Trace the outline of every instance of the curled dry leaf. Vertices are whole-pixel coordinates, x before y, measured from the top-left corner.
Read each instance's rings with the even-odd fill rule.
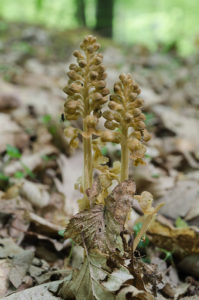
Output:
[[[66,210],[68,216],[70,216],[78,212],[78,205],[77,201],[74,200],[81,196],[81,194],[76,190],[74,190],[74,186],[76,182],[77,178],[81,176],[81,170],[79,166],[81,166],[83,162],[82,153],[81,155],[80,151],[77,151],[69,158],[61,154],[58,159],[57,161],[60,168],[61,173],[62,177],[62,181],[58,180],[58,178],[54,179],[57,190],[65,196],[65,212]]]
[[[38,232],[43,234],[47,236],[58,236],[58,232],[61,230],[63,230],[63,227],[60,226],[50,222],[43,218],[31,212],[26,212],[25,215],[26,218],[30,221],[35,224],[36,227]]]
[[[52,300],[62,300],[61,298],[53,295],[53,293],[55,293],[58,288],[59,284],[64,280],[58,280],[60,281],[56,281],[48,283],[47,283],[22,291],[18,292],[6,297],[3,297],[2,300],[30,300],[34,299],[41,300],[45,299]],[[53,292],[50,291],[52,288]]]
[[[15,109],[19,107],[20,106],[20,102],[18,98],[15,96],[11,94],[3,94],[1,95],[0,96],[0,111],[3,112],[9,112],[9,110]]]
[[[0,152],[2,152],[6,150],[6,145],[11,144],[9,145],[15,146],[18,148],[22,148],[28,145],[29,140],[28,136],[20,127],[16,122],[11,119],[11,116],[8,115],[3,113],[0,113],[0,131],[1,141],[0,148]]]
[[[144,191],[141,195],[136,195],[135,198],[139,203],[142,210],[144,214],[144,217],[142,217],[142,227],[138,234],[137,235],[133,243],[133,251],[135,251],[142,237],[146,232],[150,225],[154,219],[158,211],[158,210],[165,204],[161,203],[156,207],[152,207],[153,200],[153,196],[148,192]],[[139,222],[139,218],[135,223],[135,224]]]
[[[65,234],[65,238],[71,238],[78,244],[84,246],[83,241],[88,249],[92,249],[96,248],[105,253],[110,252],[115,252],[117,247],[123,253],[123,243],[120,234],[124,229],[125,222],[131,209],[131,204],[135,191],[135,184],[132,180],[127,180],[119,184],[115,188],[105,201],[105,206],[101,205],[96,205],[89,210],[86,210],[79,213],[72,217],[66,229]]]
[[[197,229],[198,228],[191,227],[193,228],[188,227],[184,228],[176,228],[167,222],[164,221],[164,218],[161,218],[161,216],[158,216],[156,220],[152,223],[148,229],[148,234],[151,239],[152,243],[158,247],[165,249],[175,254],[180,257],[183,257],[188,254],[197,253],[199,252],[199,233]]]
[[[107,265],[107,261],[108,257],[96,250],[92,250],[89,254],[87,253],[84,263],[80,270],[74,270],[72,280],[68,283],[62,286],[60,294],[65,299],[69,299],[72,295],[77,300],[87,299],[88,300],[97,300],[108,299],[112,300],[116,299],[114,293],[122,289],[128,280],[133,279],[133,276],[129,273],[128,269],[122,266],[118,266],[116,269],[112,270],[110,266]],[[144,292],[140,292],[135,288],[138,294],[147,294]],[[144,299],[155,299],[150,297],[148,298],[141,298]],[[124,297],[117,299],[125,299]]]
[[[46,206],[49,204],[50,200],[50,196],[48,192],[47,193],[48,186],[47,186],[40,184],[34,183],[30,181],[23,179],[21,183],[20,194],[24,197],[29,201],[30,201],[33,206],[37,208],[41,208]]]
[[[164,106],[159,105],[155,107],[154,106],[153,110],[156,114],[160,116],[166,128],[167,128],[176,133],[176,135],[187,140],[191,145],[193,148],[197,149],[199,148],[198,131],[199,126],[199,122],[197,119],[185,116],[182,112],[178,112],[171,108]]]

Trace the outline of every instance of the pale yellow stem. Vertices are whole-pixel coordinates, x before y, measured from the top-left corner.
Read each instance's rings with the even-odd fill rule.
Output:
[[[121,182],[128,179],[129,169],[129,150],[127,146],[128,132],[128,128],[126,126],[122,126],[122,130],[121,131],[122,135],[121,148],[121,179],[120,177]]]

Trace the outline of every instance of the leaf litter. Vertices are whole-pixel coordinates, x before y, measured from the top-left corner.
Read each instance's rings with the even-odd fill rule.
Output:
[[[193,300],[198,298],[197,282],[198,276],[197,269],[192,268],[198,263],[199,242],[198,233],[198,180],[197,171],[199,162],[198,121],[199,113],[196,75],[198,56],[192,58],[196,63],[186,60],[189,67],[189,80],[182,76],[185,68],[181,60],[175,70],[173,67],[161,69],[165,62],[164,54],[147,54],[138,47],[124,56],[120,50],[114,52],[123,67],[119,70],[109,58],[113,46],[105,50],[110,69],[109,85],[111,86],[116,73],[124,69],[135,74],[136,79],[143,88],[143,97],[148,100],[145,115],[153,135],[147,154],[148,167],[130,168],[130,174],[137,184],[137,191],[140,195],[145,189],[154,195],[155,208],[162,202],[166,204],[159,210],[164,217],[160,215],[155,220],[155,213],[146,217],[140,216],[143,230],[135,237],[134,245],[137,249],[136,258],[120,256],[125,252],[125,247],[132,247],[131,241],[125,241],[125,229],[120,208],[113,204],[105,214],[101,205],[93,206],[91,213],[78,214],[67,224],[72,215],[77,212],[77,204],[74,200],[80,196],[72,190],[77,177],[81,176],[82,153],[80,148],[75,154],[68,152],[68,145],[62,135],[60,116],[63,105],[63,95],[60,91],[65,82],[64,76],[65,58],[57,59],[56,63],[50,59],[58,53],[50,53],[45,62],[37,50],[33,56],[26,59],[23,55],[11,61],[14,72],[7,73],[7,81],[1,78],[0,109],[1,152],[0,181],[2,190],[0,196],[0,231],[1,235],[0,248],[0,256],[1,296],[7,299],[62,299],[57,294],[59,284],[65,285],[62,280],[74,281],[69,292],[78,299],[99,299],[153,299],[149,292],[154,289],[158,300],[168,298]],[[155,269],[144,271],[147,266],[141,260],[150,259],[150,251],[154,252],[160,263],[165,262],[165,270],[159,272],[159,280]],[[176,286],[171,285],[173,280],[168,271],[171,266],[182,275]],[[19,158],[8,159],[7,145],[14,147],[22,154]],[[119,155],[118,148],[114,146],[106,150],[111,162]],[[82,246],[85,258],[80,272],[76,271],[83,261],[77,259],[83,251],[73,245],[71,238]],[[146,233],[150,240],[149,249],[141,248],[137,242],[140,238],[144,240]],[[112,224],[107,224],[106,214],[112,214],[118,211],[118,219]],[[175,227],[177,217],[186,222],[187,227]],[[142,206],[137,198],[137,214],[142,215]],[[113,257],[111,263],[103,252],[111,252]],[[66,241],[58,232],[67,226],[65,234]],[[7,59],[12,56],[12,50],[6,48]],[[170,53],[167,58],[172,62],[176,59]],[[141,269],[144,275],[143,279],[139,273]],[[192,277],[188,284],[186,276]],[[117,249],[113,248],[116,239]],[[85,229],[82,234],[81,223]],[[2,49],[1,58],[5,56]],[[32,27],[33,31],[38,32],[36,28]],[[87,253],[90,246],[93,250]],[[55,139],[55,131],[59,139]],[[22,35],[16,37],[19,41]],[[182,109],[181,102],[186,108]],[[137,255],[139,262],[136,266]],[[101,251],[96,252],[95,247]],[[195,227],[190,226],[193,222]],[[51,117],[42,118],[47,115]]]

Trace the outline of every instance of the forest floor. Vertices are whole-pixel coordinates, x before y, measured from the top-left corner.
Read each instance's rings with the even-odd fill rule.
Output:
[[[71,269],[75,268],[78,255],[74,250],[72,241],[63,239],[62,233],[70,217],[78,211],[77,200],[80,194],[74,189],[74,185],[83,168],[82,146],[72,154],[63,134],[63,128],[67,125],[61,119],[65,97],[62,91],[67,82],[66,72],[69,65],[73,60],[72,51],[77,48],[85,33],[82,29],[63,32],[57,32],[34,26],[23,24],[8,24],[1,21],[0,26],[0,153],[1,157],[0,166],[0,295],[4,300],[38,299],[62,299],[55,295],[56,288],[63,276],[70,276]],[[158,289],[158,300],[165,299],[199,299],[199,133],[199,55],[185,58],[179,57],[174,48],[166,54],[162,51],[151,53],[143,45],[122,46],[104,39],[98,39],[101,44],[108,75],[108,87],[111,88],[121,72],[131,73],[140,86],[145,104],[146,125],[152,136],[146,155],[146,166],[130,167],[130,175],[136,182],[138,194],[145,190],[152,193],[157,203],[164,202],[154,225],[150,228],[146,238],[150,245],[143,242],[139,247],[140,258],[157,266],[157,270],[163,277]],[[117,146],[110,144],[104,150],[112,162],[120,158],[120,150]],[[133,224],[129,223],[129,228],[133,229]],[[82,126],[77,121],[76,126]],[[34,290],[27,289],[34,286]]]

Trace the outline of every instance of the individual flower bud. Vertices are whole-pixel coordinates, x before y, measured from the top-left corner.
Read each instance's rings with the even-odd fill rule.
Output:
[[[105,71],[105,66],[101,64],[98,66],[97,65],[97,69],[98,73],[104,73]]]
[[[64,105],[65,108],[68,109],[76,109],[77,108],[79,104],[78,101],[70,100],[71,101],[66,101]]]
[[[141,130],[145,129],[146,126],[144,122],[142,121],[140,121],[135,125]]]
[[[104,111],[102,115],[103,115],[104,118],[110,121],[114,120],[114,116],[112,112],[110,111]]]
[[[70,138],[74,136],[74,128],[70,127],[68,127],[64,129],[64,133],[66,137]]]
[[[146,191],[145,191],[140,195],[135,196],[135,199],[138,200],[139,203],[142,210],[144,214],[151,214],[154,210],[154,208],[152,206],[153,201],[153,197],[152,194]]]
[[[71,72],[70,70],[67,74],[70,79],[74,81],[76,80],[80,80],[82,78],[78,73],[73,70]]]
[[[101,96],[107,96],[109,93],[109,89],[108,88],[104,88],[99,92],[103,95]]]
[[[86,67],[87,64],[85,60],[79,60],[79,66],[82,68]]]
[[[99,119],[102,115],[102,114],[101,110],[97,109],[96,108],[93,112],[94,116],[95,116]]]
[[[113,102],[115,101],[110,101],[108,105],[110,109],[117,111],[123,111],[123,106],[120,104]]]
[[[137,99],[136,99],[134,103],[135,107],[142,107],[144,103],[143,99],[139,98]]]
[[[128,123],[132,121],[132,119],[133,119],[131,114],[127,112],[126,114],[125,112],[125,115],[124,120]]]
[[[99,73],[97,77],[98,80],[105,80],[107,78],[107,74],[105,73]]]
[[[131,153],[131,157],[134,161],[135,160],[138,158],[143,158],[146,151],[146,147],[138,140],[134,138],[135,139],[130,139],[128,142],[128,148],[130,149]]]
[[[120,143],[120,134],[118,132],[114,132],[110,131],[107,130],[107,131],[102,132],[101,137],[102,142],[107,142]]]
[[[145,128],[143,131],[143,138],[145,142],[148,142],[151,138],[151,134],[149,134],[149,133]]]
[[[110,96],[110,100],[113,101],[118,102],[116,103],[121,103],[122,100],[120,95],[113,94],[111,95]]]
[[[97,94],[96,92],[93,96],[93,101],[99,101],[103,99],[101,98],[103,98],[101,94],[97,92]]]
[[[142,136],[140,131],[135,131],[132,133],[132,137],[133,135],[136,139],[141,140]]]
[[[135,85],[134,86],[134,92],[138,94],[138,96],[141,92],[141,90],[137,84]]]
[[[106,85],[105,81],[99,81],[95,83],[95,87],[98,89],[104,89]]]
[[[134,151],[138,149],[140,145],[140,143],[138,139],[134,138],[130,139],[129,138],[127,145],[128,143],[128,149],[129,147],[130,151]]]
[[[65,88],[63,90],[64,93],[70,96],[71,96],[75,93],[72,91],[71,91],[69,87],[67,86],[69,85],[65,86]]]
[[[69,91],[71,91],[73,93],[79,93],[80,92],[82,87],[80,87],[82,86],[75,83],[72,83],[69,87]]]
[[[90,45],[87,49],[87,50],[89,53],[93,53],[95,51],[93,46]]]
[[[139,108],[135,108],[133,111],[133,116],[135,117],[139,117],[142,113],[140,109]]]
[[[100,44],[98,43],[96,43],[93,45],[94,51],[96,51],[100,48]]]
[[[113,130],[118,127],[118,124],[114,122],[107,120],[104,125],[107,129]]]
[[[123,83],[126,79],[126,75],[123,73],[119,75],[119,78]]]
[[[138,116],[140,117],[136,117],[139,118],[140,121],[145,121],[146,120],[146,116],[142,113]]]
[[[90,78],[91,80],[95,80],[97,78],[98,74],[97,72],[93,71],[91,72],[90,73]]]
[[[94,58],[93,63],[96,65],[100,65],[102,62],[102,58],[98,55],[97,54]]]
[[[137,95],[137,93],[133,92],[131,93],[130,93],[129,97],[130,101],[134,101],[136,99]]]
[[[98,122],[97,118],[95,117],[97,116],[89,115],[85,118],[86,125],[87,123],[88,128],[95,128]]]
[[[75,64],[70,64],[69,67],[70,70],[72,70],[76,71],[78,68],[79,67]]]
[[[115,121],[120,122],[121,122],[121,117],[119,113],[118,112],[114,112],[113,114],[114,118]]]
[[[77,57],[78,58],[82,58],[82,55],[80,51],[76,50],[73,52],[73,56]]]
[[[114,92],[117,93],[121,91],[121,88],[119,84],[115,84],[114,87]]]

